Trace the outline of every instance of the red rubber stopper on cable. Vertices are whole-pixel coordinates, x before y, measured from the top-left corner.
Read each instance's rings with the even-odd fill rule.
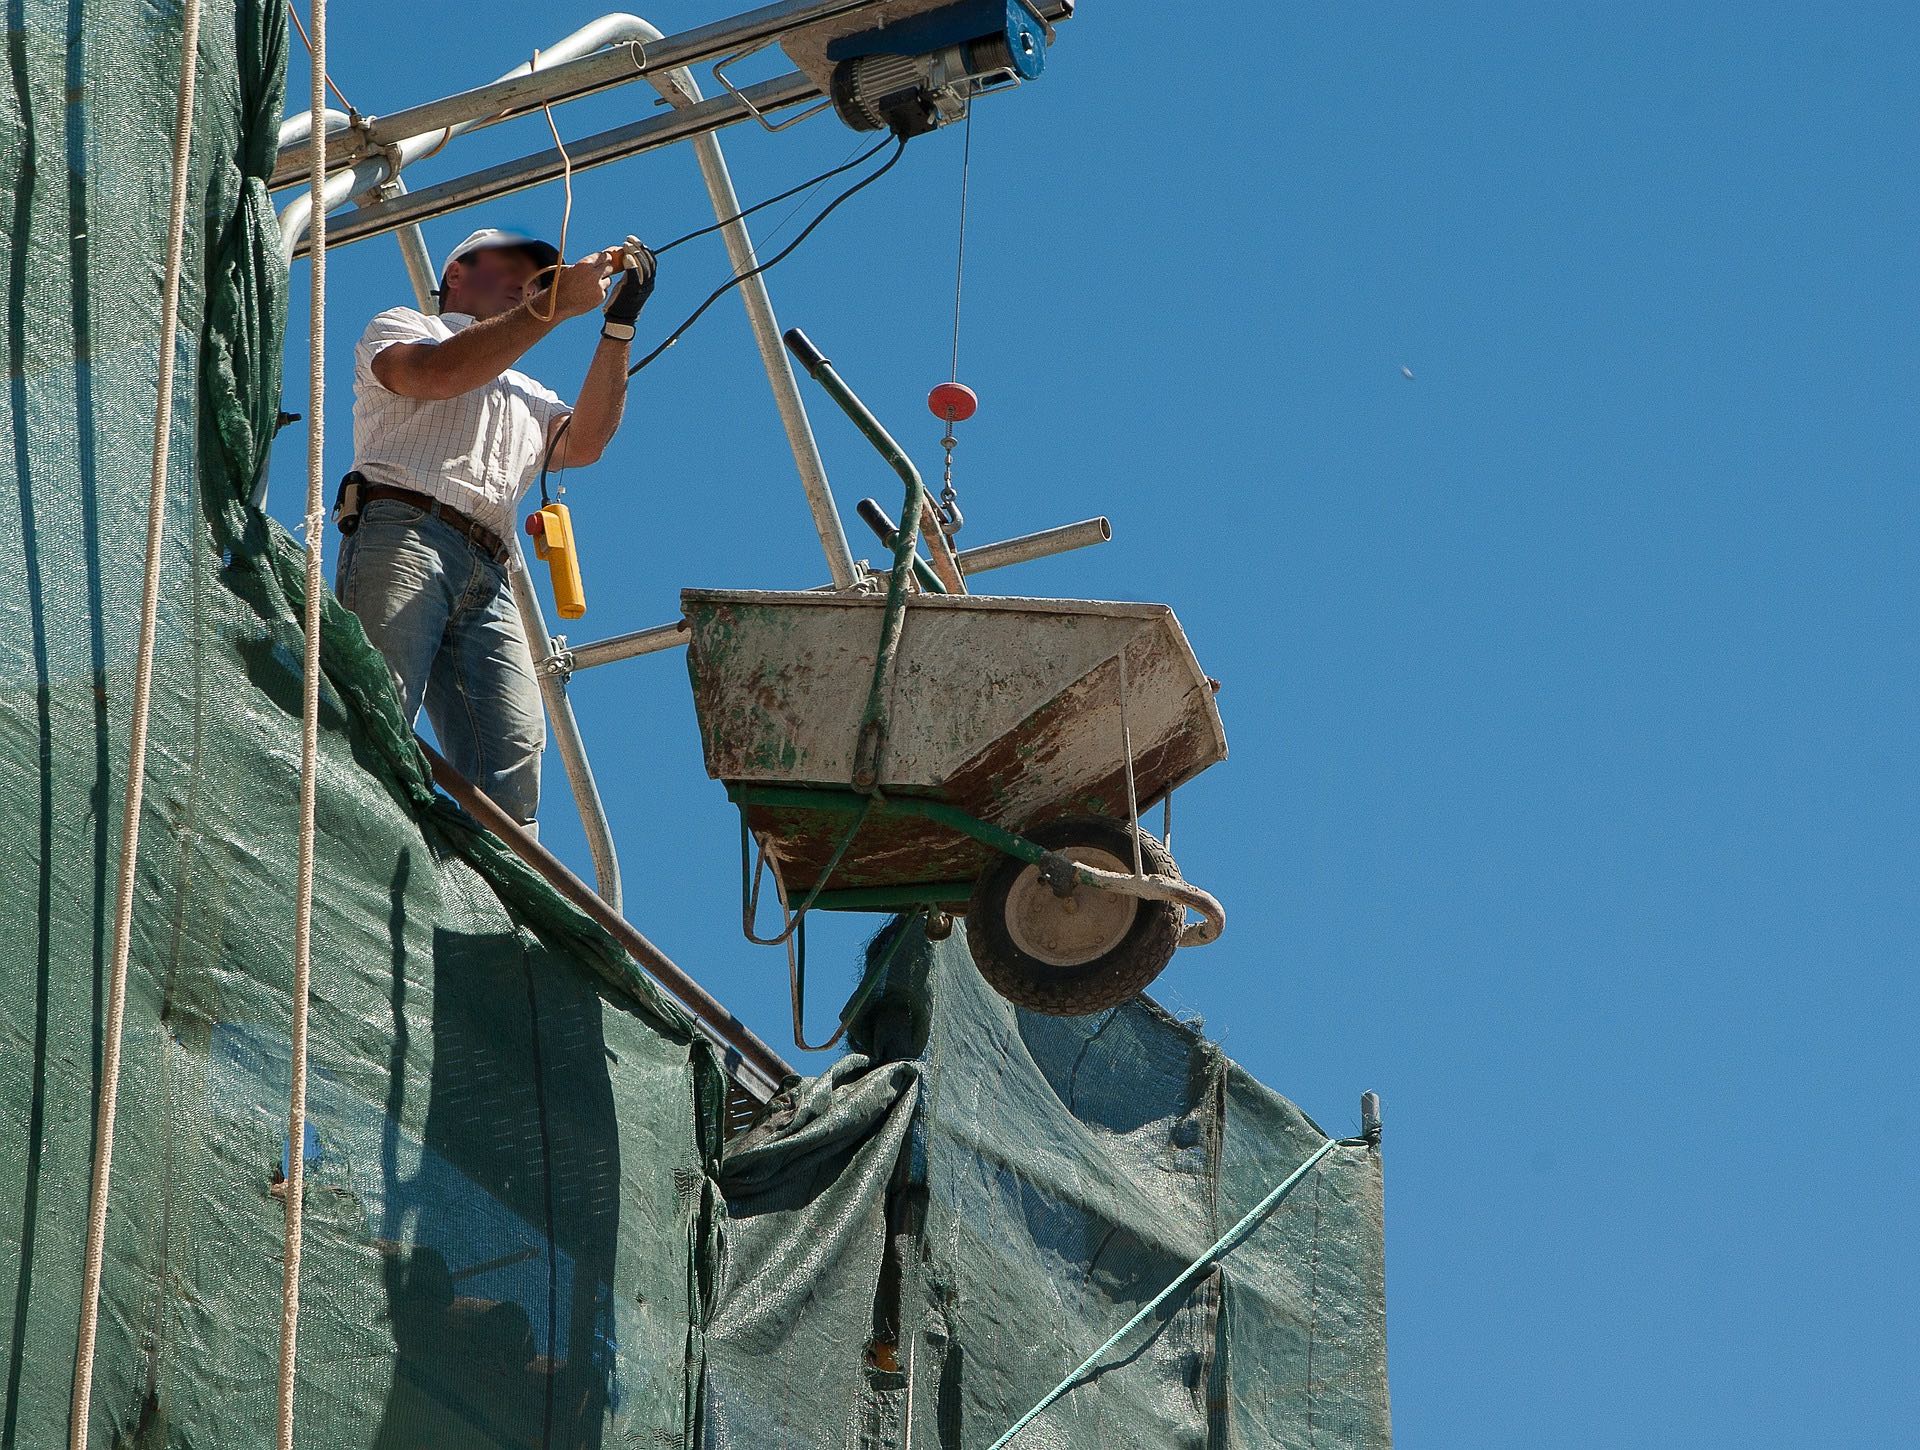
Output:
[[[944,382],[935,386],[928,394],[927,403],[934,416],[950,423],[968,420],[977,410],[978,398],[970,388],[957,382]]]

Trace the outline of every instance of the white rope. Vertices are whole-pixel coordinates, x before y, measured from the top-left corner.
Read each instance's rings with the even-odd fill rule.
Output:
[[[285,1239],[277,1402],[277,1450],[293,1450],[303,1218],[308,1071],[308,1025],[314,876],[324,524],[324,372],[327,220],[324,205],[314,206],[311,220],[308,445],[308,491],[305,533],[304,657],[298,859],[291,1023],[291,1073],[285,1213]],[[311,0],[311,68],[310,195],[322,197],[326,176],[326,0]]]
[[[166,489],[173,407],[174,366],[185,233],[200,14],[199,0],[185,0],[182,22],[182,72],[174,128],[168,242],[164,263],[152,471],[150,475],[145,568],[119,859],[113,945],[106,1006],[96,1140],[83,1267],[82,1301],[69,1432],[70,1450],[85,1450],[88,1434],[119,1076],[144,778],[144,771],[166,513]]]

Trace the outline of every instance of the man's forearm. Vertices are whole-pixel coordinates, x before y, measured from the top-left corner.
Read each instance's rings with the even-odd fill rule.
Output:
[[[453,398],[493,381],[513,365],[555,325],[536,316],[527,302],[507,312],[476,322],[431,347],[422,349],[410,361],[411,381],[423,396]]]
[[[569,462],[580,464],[597,460],[618,429],[622,417],[627,390],[628,343],[603,337],[597,346],[560,446],[564,453],[558,461],[563,467]]]

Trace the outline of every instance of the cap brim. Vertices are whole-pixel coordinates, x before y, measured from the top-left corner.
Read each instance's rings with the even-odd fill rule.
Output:
[[[545,242],[536,241],[522,244],[517,248],[532,257],[536,264],[544,268],[557,265],[560,259],[560,254],[557,248]]]
[[[537,266],[544,268],[555,266],[560,261],[560,254],[553,245],[540,241],[525,241],[505,242],[475,247],[449,260],[465,262],[484,251],[515,251],[523,253],[535,262]]]

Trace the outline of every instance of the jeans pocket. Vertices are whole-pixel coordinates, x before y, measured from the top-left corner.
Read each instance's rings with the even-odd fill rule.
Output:
[[[418,522],[426,516],[424,508],[396,499],[379,499],[363,505],[359,517],[359,528],[371,523],[409,524]]]

